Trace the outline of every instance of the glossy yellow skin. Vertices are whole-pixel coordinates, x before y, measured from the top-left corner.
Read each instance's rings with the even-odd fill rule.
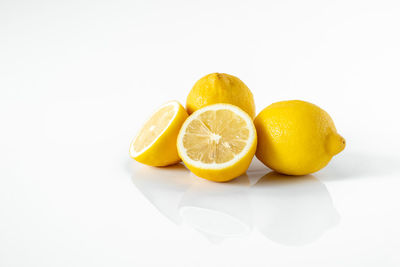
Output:
[[[239,107],[243,110],[248,113],[253,120],[255,116],[255,107],[253,95],[247,86],[238,78],[229,74],[219,73],[212,73],[203,77],[195,83],[187,98],[186,107],[189,114],[201,108],[212,104],[223,103],[231,104]]]
[[[181,161],[177,150],[176,143],[177,137],[179,133],[181,127],[184,122],[188,117],[188,115],[184,107],[179,103],[179,108],[177,112],[176,116],[168,127],[160,137],[147,149],[139,155],[133,157],[131,152],[131,157],[137,161],[144,164],[152,166],[156,166],[161,167],[170,165],[175,164]]]
[[[337,132],[333,121],[327,112],[315,105],[304,101],[296,100],[279,102],[272,104],[259,113],[254,121],[258,137],[258,144],[256,154],[257,158],[270,168],[280,173],[290,175],[304,175],[318,171],[327,165],[333,156],[342,151],[345,147],[345,140]]]

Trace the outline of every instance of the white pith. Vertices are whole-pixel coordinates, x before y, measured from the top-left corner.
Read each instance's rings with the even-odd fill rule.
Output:
[[[177,143],[178,150],[181,157],[185,162],[198,168],[207,169],[223,169],[233,165],[245,156],[249,151],[256,137],[256,131],[254,126],[252,120],[248,114],[239,108],[233,105],[227,104],[214,104],[203,108],[194,112],[184,123],[179,133]],[[193,120],[198,119],[199,115],[207,111],[214,110],[212,111],[221,110],[225,110],[223,109],[231,111],[245,120],[247,129],[249,129],[250,134],[249,137],[246,141],[246,145],[240,153],[235,155],[233,159],[223,163],[204,163],[200,161],[196,161],[192,159],[187,155],[185,147],[183,145],[183,137],[185,133],[188,126]],[[218,138],[218,135],[216,135],[211,138]]]
[[[156,110],[152,113],[152,114],[142,125],[136,136],[135,136],[131,142],[130,149],[130,154],[133,158],[138,156],[150,148],[159,138],[159,137],[163,135],[165,131],[169,128],[171,124],[177,116],[179,108],[179,103],[175,101],[170,101],[161,106]],[[163,130],[149,145],[145,147],[140,151],[135,151],[133,144],[134,144],[136,139],[139,135],[140,134],[142,129],[148,120],[153,117],[155,113],[156,113],[161,109],[170,105],[174,107],[174,114],[170,121],[169,121],[167,125]]]

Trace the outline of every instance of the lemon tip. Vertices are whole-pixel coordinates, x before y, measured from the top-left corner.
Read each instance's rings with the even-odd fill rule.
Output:
[[[333,133],[328,136],[327,145],[327,150],[329,154],[333,156],[338,154],[342,151],[343,151],[346,145],[346,141],[340,134],[336,133]]]

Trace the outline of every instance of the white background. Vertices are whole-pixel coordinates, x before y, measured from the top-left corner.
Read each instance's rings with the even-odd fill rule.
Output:
[[[399,144],[400,34],[400,2],[396,0],[234,1],[24,1],[0,0],[0,266],[208,266],[400,266],[400,170]],[[310,176],[289,180],[261,178],[271,171],[255,160],[246,175],[231,183],[217,184],[197,178],[180,165],[168,169],[150,168],[133,162],[128,155],[129,141],[152,111],[166,101],[175,99],[184,104],[188,92],[197,79],[210,72],[226,72],[240,77],[253,92],[258,112],[271,103],[279,100],[300,99],[316,103],[331,114],[339,131],[347,140],[347,147],[323,170]]]

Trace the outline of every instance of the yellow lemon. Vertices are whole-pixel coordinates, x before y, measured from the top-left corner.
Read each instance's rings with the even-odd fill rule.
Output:
[[[131,143],[130,148],[130,156],[137,161],[152,166],[165,166],[177,163],[181,161],[177,151],[176,141],[180,128],[188,116],[187,112],[181,104],[176,101],[172,101],[163,105],[155,111],[151,117],[147,120]]]
[[[177,142],[178,151],[182,160],[189,169],[198,176],[210,180],[220,182],[228,181],[246,172],[247,169],[250,164],[256,150],[257,138],[255,127],[249,115],[238,107],[228,104],[216,104],[205,107],[194,112],[185,122],[180,130]]]
[[[238,78],[229,74],[219,73],[212,73],[203,77],[195,83],[187,98],[186,107],[189,114],[203,107],[213,104],[222,103],[226,103],[238,106],[249,114],[251,118],[255,118],[255,106],[253,96],[248,87]]]
[[[321,169],[327,165],[333,156],[337,154],[343,150],[345,146],[345,140],[337,132],[333,121],[327,112],[315,105],[304,101],[293,100],[279,102],[272,104],[259,113],[254,121],[258,137],[258,145],[256,154],[257,158],[270,168],[280,173],[291,175],[303,175],[315,172]]]

